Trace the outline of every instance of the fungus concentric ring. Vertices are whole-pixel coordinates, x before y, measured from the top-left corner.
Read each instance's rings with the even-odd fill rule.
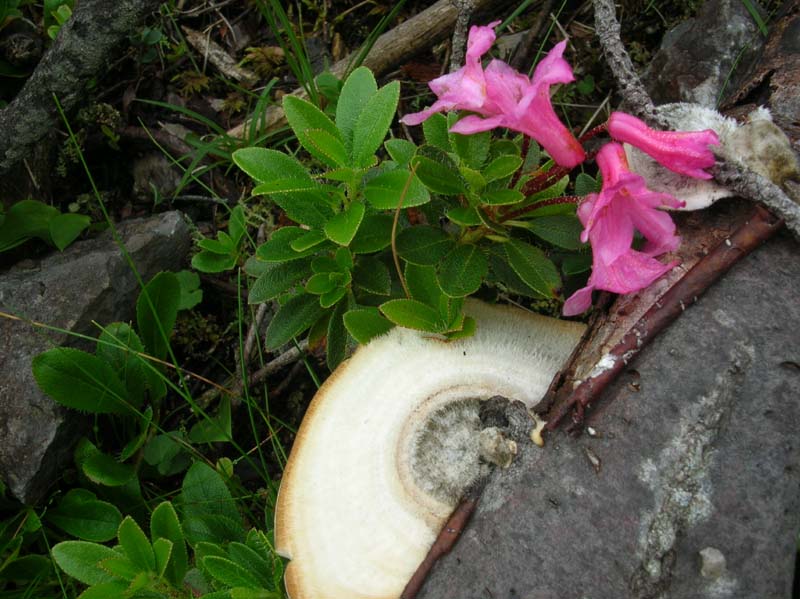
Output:
[[[476,335],[448,343],[415,331],[397,328],[362,347],[333,373],[314,397],[296,438],[278,496],[275,535],[278,553],[291,560],[284,575],[290,599],[397,599],[459,499],[448,486],[453,482],[430,476],[428,463],[468,484],[478,469],[477,439],[460,430],[434,431],[454,420],[472,418],[471,402],[497,395],[521,401],[533,408],[580,338],[584,325],[543,317],[517,309],[467,301],[465,311],[478,322]],[[432,444],[420,439],[433,438]]]

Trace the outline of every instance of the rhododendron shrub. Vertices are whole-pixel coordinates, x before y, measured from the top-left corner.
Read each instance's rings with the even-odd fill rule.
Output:
[[[597,162],[603,181],[601,192],[588,194],[576,211],[583,228],[581,240],[590,243],[593,254],[591,275],[586,286],[575,293],[564,304],[563,313],[568,316],[580,314],[591,306],[591,294],[594,289],[623,293],[630,293],[646,287],[676,265],[677,261],[660,262],[655,258],[678,248],[680,242],[670,215],[660,209],[683,207],[683,202],[667,194],[649,190],[644,179],[629,170],[621,142],[630,144],[648,154],[665,167],[688,177],[707,179],[712,176],[705,170],[714,164],[714,156],[708,146],[720,143],[714,131],[660,131],[649,128],[644,122],[623,112],[613,112],[605,128],[613,140],[597,153]],[[587,155],[580,143],[557,117],[550,99],[551,85],[574,81],[572,69],[563,57],[567,41],[559,42],[537,66],[532,77],[528,78],[500,60],[492,60],[485,69],[479,61],[495,41],[495,22],[485,26],[473,26],[470,31],[465,66],[455,72],[431,81],[429,86],[439,99],[426,110],[404,116],[403,123],[410,125],[420,124],[437,112],[459,110],[471,113],[457,121],[450,132],[469,134],[502,127],[528,135],[542,146],[562,170],[570,169],[584,162]],[[646,240],[640,251],[632,248],[636,231]]]

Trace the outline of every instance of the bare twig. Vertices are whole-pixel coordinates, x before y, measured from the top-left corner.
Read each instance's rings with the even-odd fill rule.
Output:
[[[438,560],[452,549],[469,521],[477,506],[485,481],[481,481],[466,493],[465,497],[456,508],[440,532],[423,561],[413,575],[400,595],[400,599],[414,599],[421,589],[431,570]]]
[[[723,161],[716,164],[712,171],[716,180],[721,184],[742,197],[759,201],[782,219],[783,219],[787,227],[796,237],[800,239],[800,206],[787,195],[781,188],[762,176],[749,169],[743,168],[738,165]]]
[[[451,0],[458,10],[458,14],[455,23],[451,45],[450,68],[451,72],[458,70],[464,64],[469,24],[470,19],[474,9],[474,4],[473,0]]]
[[[379,75],[417,53],[445,38],[451,32],[458,15],[458,11],[453,0],[438,0],[436,3],[379,37],[362,63]],[[263,132],[272,131],[286,124],[284,111],[279,104],[268,107],[258,119]],[[351,54],[331,66],[331,72],[338,77],[344,76],[355,55]],[[252,125],[249,119],[227,132],[231,137],[243,138]],[[491,7],[496,10],[498,3],[487,0],[473,0],[475,12]],[[300,97],[305,97],[304,89],[298,88],[291,93]]]
[[[663,127],[665,123],[658,113],[649,95],[643,85],[621,40],[620,33],[620,25],[617,19],[613,0],[593,0],[596,33],[604,52],[606,59],[623,97],[630,110],[646,121]]]
[[[566,397],[556,405],[547,419],[545,430],[553,431],[568,413],[573,413],[572,429],[582,424],[584,408],[596,400],[603,391],[656,335],[669,325],[689,306],[695,302],[709,287],[735,264],[780,230],[784,222],[759,205],[751,217],[730,236],[700,260],[689,272],[667,291],[600,361],[586,378],[570,392],[565,392]]]

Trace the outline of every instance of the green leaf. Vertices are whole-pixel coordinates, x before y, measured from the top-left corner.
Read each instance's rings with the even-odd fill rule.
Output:
[[[352,157],[353,140],[358,119],[370,99],[377,91],[377,84],[371,71],[365,67],[359,67],[350,74],[342,87],[336,109],[336,125],[342,135],[348,154]]]
[[[562,268],[565,275],[569,276],[579,274],[590,270],[592,265],[592,254],[589,252],[567,256],[562,263]]]
[[[119,487],[131,481],[136,475],[136,471],[132,465],[121,463],[109,455],[97,450],[89,454],[80,464],[82,472],[93,482],[100,485],[111,487]]]
[[[315,253],[315,249],[311,248],[301,252],[294,251],[291,246],[292,243],[305,235],[307,231],[299,227],[294,227],[290,226],[279,228],[274,232],[269,240],[257,248],[256,253],[258,259],[267,262],[286,262],[303,258]]]
[[[452,149],[449,136],[447,118],[440,113],[435,113],[422,123],[423,131],[426,143],[439,149],[445,152],[450,152]]]
[[[47,511],[46,516],[47,520],[70,535],[86,541],[103,542],[113,539],[116,535],[118,527],[122,519],[120,511],[112,504],[96,499],[93,493],[80,489],[71,489],[61,500],[56,507]]]
[[[466,182],[453,161],[446,153],[432,146],[423,146],[417,150],[417,154],[412,161],[412,165],[416,166],[416,174],[426,187],[432,191],[444,195],[458,195],[466,192],[467,188]]]
[[[502,190],[489,191],[481,195],[481,201],[486,204],[491,205],[510,205],[518,203],[525,199],[524,194],[516,190],[510,189],[500,189]]]
[[[449,132],[450,144],[466,166],[476,169],[480,169],[485,162],[489,154],[491,138],[491,131],[487,131],[469,135],[465,135]]]
[[[490,182],[508,177],[512,175],[519,169],[523,162],[520,156],[512,155],[502,155],[492,161],[483,169],[482,173],[487,182]]]
[[[149,429],[153,416],[153,410],[152,406],[148,406],[141,414],[138,419],[139,421],[139,433],[133,436],[126,444],[121,451],[119,456],[119,460],[124,462],[134,455],[144,444],[148,440]],[[165,388],[164,393],[167,393]]]
[[[412,298],[434,308],[438,308],[444,295],[436,276],[436,269],[432,266],[423,266],[407,263],[404,272],[407,285],[411,294]]]
[[[200,278],[197,273],[187,270],[183,270],[175,273],[180,286],[180,297],[178,310],[190,310],[202,301],[203,294],[200,288]]]
[[[96,584],[88,588],[79,595],[77,599],[107,599],[110,597],[124,597],[125,593],[129,591],[129,582],[122,580],[112,580],[107,582]]]
[[[248,298],[248,303],[255,304],[267,301],[276,297],[292,288],[304,278],[310,274],[309,259],[273,264],[254,282],[249,291]]]
[[[366,256],[359,259],[353,271],[353,281],[356,286],[370,293],[381,295],[390,295],[391,291],[391,279],[389,270],[385,264],[379,260],[373,257]]]
[[[149,391],[151,399],[158,400],[166,394],[166,388],[163,378],[137,354],[144,352],[144,347],[138,336],[128,324],[122,323],[112,323],[105,328],[99,337],[96,351],[96,355],[114,369],[122,381],[127,391],[127,401],[138,408],[143,404]]]
[[[120,525],[118,532],[118,538],[121,546],[124,551],[127,558],[141,570],[155,572],[155,559],[152,547],[145,534],[139,526],[131,516],[127,516]]]
[[[505,246],[509,264],[525,283],[546,297],[556,297],[561,286],[561,281],[556,267],[539,248],[518,240],[512,239]]]
[[[310,227],[321,228],[324,224],[334,213],[331,203],[322,192],[296,192],[288,194],[273,194],[272,199],[285,213],[287,217],[293,221]]]
[[[563,195],[569,182],[569,176],[566,175],[549,187],[528,197],[528,202],[538,202],[547,199],[558,197]]]
[[[197,242],[197,246],[202,249],[212,253],[226,256],[235,254],[237,250],[236,246],[231,237],[221,230],[218,234],[218,239],[204,238]]]
[[[338,135],[334,136],[327,131],[320,129],[308,129],[306,133],[309,143],[313,145],[319,152],[327,157],[326,163],[333,166],[345,166],[350,164],[349,156],[341,137]]]
[[[279,151],[255,147],[236,150],[232,155],[233,161],[246,173],[255,180],[264,183],[269,182],[275,179],[286,178],[313,180],[304,165],[295,158]]]
[[[188,442],[185,438],[185,434],[177,431],[172,431],[164,434],[157,435],[149,440],[144,447],[143,457],[146,462],[155,467],[162,476],[169,476],[180,472],[188,467],[191,462],[186,446]]]
[[[112,581],[113,577],[99,565],[105,559],[117,557],[117,553],[111,548],[95,543],[83,541],[65,541],[55,545],[52,549],[52,555],[59,567],[68,575],[87,585],[94,585]]]
[[[327,237],[339,245],[346,246],[352,241],[359,227],[364,216],[365,210],[364,204],[359,202],[354,202],[344,211],[332,217],[325,225],[324,230]]]
[[[417,150],[417,146],[412,142],[402,139],[390,139],[384,142],[384,147],[389,155],[399,166],[404,167],[408,165]]]
[[[571,250],[577,250],[586,246],[581,242],[580,237],[583,227],[575,215],[556,215],[544,216],[529,220],[526,226],[532,233],[550,243],[559,247]]]
[[[273,317],[267,329],[265,343],[268,350],[275,350],[310,327],[322,315],[322,310],[316,297],[308,294],[301,294],[290,299],[283,305]]]
[[[63,250],[77,238],[83,230],[87,228],[91,221],[88,216],[77,214],[66,213],[57,215],[50,220],[49,227],[49,233],[53,243],[58,250]]]
[[[321,308],[330,308],[341,300],[348,291],[343,287],[337,287],[321,295],[319,301]]]
[[[591,193],[596,193],[600,191],[600,184],[599,177],[597,180],[591,176],[585,173],[579,173],[575,180],[575,195],[580,196],[585,196]]]
[[[247,545],[236,542],[231,542],[227,548],[230,559],[236,563],[242,566],[253,576],[258,580],[258,587],[271,588],[274,584],[272,563],[268,561],[254,549]]]
[[[4,222],[0,226],[0,252],[10,249],[32,237],[37,237],[49,243],[51,242],[50,231],[50,221],[60,214],[57,209],[44,203],[31,200],[22,200],[10,207],[6,213]]]
[[[461,329],[448,331],[447,336],[448,340],[452,341],[458,339],[470,337],[474,335],[477,328],[477,324],[474,318],[467,316],[462,321]]]
[[[337,286],[335,281],[331,277],[331,273],[318,273],[310,277],[304,288],[306,292],[316,295],[321,295],[332,290]]]
[[[464,227],[477,226],[481,225],[483,222],[476,208],[467,206],[462,207],[458,207],[447,210],[446,215],[448,219],[454,223]]]
[[[371,205],[379,209],[396,210],[402,198],[402,208],[406,208],[421,205],[430,201],[430,195],[427,189],[418,178],[402,167],[394,170],[381,173],[368,181],[364,188],[364,195]]]
[[[324,232],[318,229],[313,229],[308,231],[291,242],[290,245],[293,250],[297,252],[302,252],[315,247],[322,243],[326,238]]]
[[[161,272],[156,275],[145,287],[140,294],[136,305],[137,325],[144,346],[152,356],[163,360],[167,355],[170,337],[176,320],[180,298],[180,285],[174,273],[168,272]]]
[[[231,522],[236,523],[237,532],[242,533],[241,520],[236,504],[220,474],[215,470],[203,462],[195,462],[191,467],[184,478],[181,489],[181,498],[185,516],[199,517],[204,516],[220,516]]]
[[[188,556],[184,536],[175,510],[171,502],[165,501],[158,505],[151,515],[150,526],[151,538],[155,540],[160,539],[166,539],[172,542],[172,550],[167,568],[165,572],[166,578],[175,586],[180,586],[185,575],[188,565]]]
[[[437,263],[453,249],[455,243],[446,233],[439,228],[426,225],[419,225],[404,229],[397,235],[396,244],[399,255],[408,262],[421,265],[433,265]]]
[[[195,444],[217,442],[229,442],[232,438],[230,397],[226,394],[220,401],[220,405],[216,416],[202,419],[193,425],[188,434],[189,441]]]
[[[103,360],[95,356],[73,348],[54,348],[34,357],[32,363],[34,377],[41,390],[59,403],[73,409],[94,413],[112,413],[125,414],[129,413],[126,390],[113,368]]]
[[[282,193],[302,192],[307,191],[319,191],[321,188],[320,184],[313,180],[308,178],[289,178],[285,177],[275,179],[255,186],[252,191],[252,195],[268,195]]]
[[[469,295],[478,290],[488,272],[488,261],[482,250],[473,244],[458,245],[453,251],[444,258],[437,268],[437,278],[444,293],[450,297],[461,297]]]
[[[345,313],[343,318],[344,324],[351,336],[361,344],[366,344],[374,337],[384,334],[390,330],[395,326],[391,322],[382,316],[377,308],[368,307],[349,311]]]
[[[228,222],[228,232],[234,246],[238,246],[240,242],[245,235],[247,230],[247,225],[244,208],[241,204],[237,204],[231,211]]]
[[[392,322],[397,325],[412,329],[430,332],[440,332],[445,326],[440,317],[438,311],[425,304],[416,300],[406,299],[398,299],[386,302],[380,306],[380,311]]]
[[[343,322],[343,316],[348,308],[348,301],[343,299],[337,303],[332,313],[328,322],[326,349],[326,360],[328,368],[332,371],[346,358],[348,335]]]
[[[155,558],[156,575],[160,578],[165,574],[170,561],[173,548],[172,542],[167,539],[160,538],[153,541],[153,551]]]
[[[237,264],[237,256],[233,255],[223,255],[207,251],[201,251],[193,256],[191,263],[192,267],[200,272],[209,273],[217,273],[226,271],[231,269]]]
[[[261,586],[257,578],[242,566],[226,558],[215,556],[205,556],[202,561],[204,569],[215,579],[228,586],[237,587],[257,588]]]
[[[399,98],[400,85],[398,81],[393,81],[380,89],[370,98],[357,119],[353,135],[353,165],[358,168],[367,168],[373,163],[375,153],[384,141],[396,111]]]
[[[349,249],[354,253],[359,254],[372,253],[377,252],[387,247],[391,244],[391,234],[393,223],[393,218],[391,215],[379,214],[371,215],[367,214],[364,218],[356,234],[349,245]]]
[[[313,156],[330,167],[343,166],[318,148],[312,140],[310,132],[320,130],[325,132],[333,138],[338,139],[339,143],[343,143],[340,133],[332,121],[321,111],[315,106],[309,102],[292,95],[286,95],[283,100],[283,106],[286,117],[300,144]]]

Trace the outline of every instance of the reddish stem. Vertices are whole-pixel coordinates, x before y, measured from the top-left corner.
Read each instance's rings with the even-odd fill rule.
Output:
[[[607,131],[607,123],[604,123],[591,129],[582,135],[578,140],[582,144],[591,139],[599,134]]]
[[[570,392],[565,390],[566,398],[551,411],[545,430],[551,431],[557,428],[563,418],[572,411],[573,415],[570,431],[582,424],[584,409],[598,397],[617,377],[646,345],[674,320],[718,279],[734,265],[777,232],[784,222],[759,205],[754,214],[727,239],[696,263],[694,267],[668,290],[628,331],[621,340],[602,359],[607,366],[593,376],[588,377]]]
[[[500,218],[499,222],[506,222],[506,221],[547,206],[563,204],[577,204],[584,200],[584,196],[568,195],[570,196],[560,196],[543,200],[505,214]]]
[[[414,573],[401,594],[399,599],[414,599],[422,587],[433,567],[439,559],[452,549],[469,521],[477,505],[483,486],[479,485],[468,494],[455,509],[437,537],[423,561]]]

